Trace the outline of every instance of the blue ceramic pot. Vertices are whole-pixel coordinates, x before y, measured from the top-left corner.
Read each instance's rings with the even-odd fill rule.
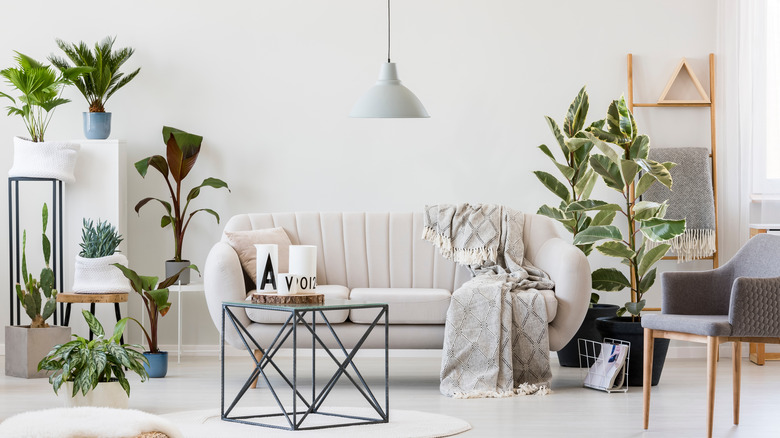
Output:
[[[83,112],[83,126],[84,134],[87,139],[106,139],[109,137],[111,129],[111,112]]]
[[[144,367],[150,378],[161,378],[166,376],[168,365],[168,352],[161,351],[157,353],[144,352],[143,354],[147,359],[149,363],[147,366],[145,363]]]

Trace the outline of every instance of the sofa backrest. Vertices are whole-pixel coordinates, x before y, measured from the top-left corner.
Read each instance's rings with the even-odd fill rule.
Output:
[[[386,288],[438,288],[452,291],[471,278],[469,270],[441,257],[437,249],[427,241],[422,240],[422,213],[314,213],[271,213],[241,214],[232,217],[225,226],[225,231],[242,231],[278,227],[283,227],[293,244],[317,245],[318,249],[317,270],[317,283],[343,285],[351,289],[367,287]]]

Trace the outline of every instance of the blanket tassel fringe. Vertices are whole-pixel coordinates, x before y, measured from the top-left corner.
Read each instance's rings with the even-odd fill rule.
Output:
[[[552,393],[548,385],[539,385],[527,383],[522,383],[517,388],[512,391],[474,391],[466,393],[458,393],[452,394],[452,398],[459,399],[486,398],[499,398],[512,397],[518,395],[528,395],[543,396]]]
[[[457,263],[469,265],[482,264],[487,260],[495,262],[496,258],[496,253],[495,249],[482,247],[483,248],[474,248],[470,249],[458,248],[453,249],[451,239],[439,233],[434,229],[425,227],[421,238],[431,243],[438,248],[440,248],[442,256]]]
[[[671,245],[670,251],[677,255],[677,259],[678,263],[686,262],[705,258],[713,255],[715,251],[715,230],[709,229],[692,229],[687,231],[671,240],[660,242],[646,241],[646,247],[648,250],[666,242]]]

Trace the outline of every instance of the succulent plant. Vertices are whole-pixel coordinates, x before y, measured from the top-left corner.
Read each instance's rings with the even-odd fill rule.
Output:
[[[85,258],[96,258],[109,256],[114,254],[123,239],[114,226],[107,221],[99,221],[96,227],[91,220],[83,218],[82,241],[79,245],[82,249],[78,255]]]
[[[26,229],[23,233],[22,252],[22,276],[24,284],[24,289],[20,283],[16,284],[17,297],[31,320],[30,328],[44,328],[49,326],[45,321],[53,314],[56,307],[56,298],[57,292],[54,288],[55,281],[53,272],[49,265],[51,250],[51,245],[46,233],[48,221],[48,208],[44,202],[42,210],[42,221],[43,225],[42,238],[42,246],[45,264],[40,275],[40,281],[27,272],[26,253]],[[41,296],[41,291],[46,299],[45,303]]]

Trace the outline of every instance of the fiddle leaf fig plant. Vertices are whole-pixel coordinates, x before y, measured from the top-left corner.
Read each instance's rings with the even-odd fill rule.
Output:
[[[560,161],[547,145],[543,144],[538,147],[553,163],[560,173],[559,178],[543,171],[534,171],[535,175],[543,185],[560,199],[560,204],[556,206],[542,205],[536,213],[551,218],[561,223],[575,238],[582,233],[588,232],[591,227],[611,225],[618,209],[616,205],[589,198],[599,176],[590,166],[590,158],[594,143],[587,135],[587,131],[593,129],[601,129],[605,123],[603,119],[593,123],[586,128],[585,122],[589,107],[589,98],[585,87],[582,88],[569,107],[563,123],[563,129],[549,116],[545,117],[548,125],[556,140],[563,157]],[[594,242],[589,241],[575,245],[587,256],[592,252]],[[591,303],[597,303],[600,297],[594,292],[591,296]]]
[[[156,155],[145,158],[135,163],[135,168],[141,176],[145,177],[150,167],[154,168],[163,176],[170,195],[171,202],[152,197],[144,198],[136,204],[135,211],[140,214],[140,209],[150,201],[157,201],[162,205],[165,211],[160,223],[162,228],[171,225],[174,237],[174,261],[182,262],[182,247],[187,229],[193,216],[200,212],[205,212],[215,217],[218,224],[220,219],[217,212],[211,209],[203,208],[189,212],[190,202],[199,196],[202,188],[209,187],[217,189],[224,188],[230,191],[228,184],[220,179],[208,177],[201,184],[189,190],[185,198],[182,192],[182,183],[195,164],[201,149],[202,136],[191,134],[181,130],[165,126],[162,131],[167,153],[166,157]]]
[[[601,153],[592,155],[589,159],[590,165],[606,185],[620,193],[624,200],[624,207],[616,204],[602,205],[590,205],[580,204],[573,207],[571,211],[616,211],[626,218],[627,232],[625,236],[617,226],[607,224],[592,226],[576,235],[574,241],[576,245],[597,244],[596,249],[605,255],[618,258],[629,267],[629,277],[616,268],[600,268],[593,272],[593,288],[603,291],[620,291],[626,288],[631,289],[631,300],[618,310],[618,317],[630,312],[632,319],[637,319],[646,303],[644,297],[656,280],[656,269],[654,265],[669,251],[670,245],[665,243],[648,245],[648,241],[661,242],[685,233],[685,220],[664,219],[668,202],[658,203],[638,200],[640,196],[656,182],[672,189],[672,178],[669,170],[676,164],[669,162],[660,163],[649,159],[650,141],[646,135],[639,135],[634,117],[623,99],[612,101],[607,112],[605,131],[602,127],[591,127],[585,135]]]

